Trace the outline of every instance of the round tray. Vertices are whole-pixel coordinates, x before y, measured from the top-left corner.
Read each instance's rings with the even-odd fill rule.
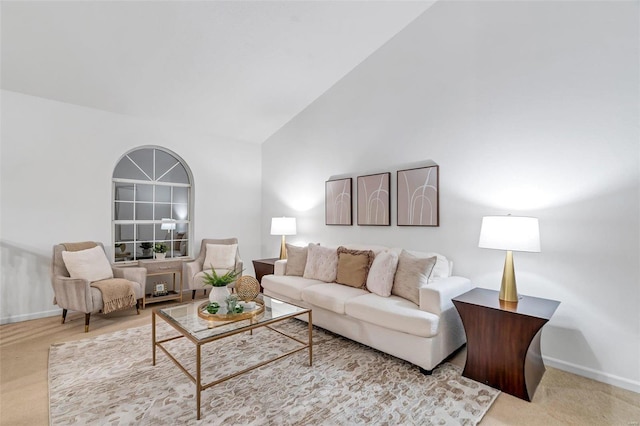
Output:
[[[256,308],[250,311],[239,313],[229,314],[225,313],[217,314],[211,314],[206,311],[206,306],[211,302],[204,302],[198,306],[198,315],[199,317],[209,321],[235,321],[253,318],[264,312],[265,308],[263,302],[259,300],[255,300],[256,304]]]

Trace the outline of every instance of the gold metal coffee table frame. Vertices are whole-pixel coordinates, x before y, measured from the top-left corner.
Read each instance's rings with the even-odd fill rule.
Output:
[[[236,321],[218,322],[214,324],[199,317],[198,312],[200,302],[195,302],[162,308],[154,308],[152,314],[152,331],[153,365],[156,366],[156,348],[160,348],[196,386],[196,397],[197,421],[201,419],[201,392],[213,386],[293,354],[307,349],[309,356],[309,366],[312,366],[312,310],[266,296],[262,296],[265,309],[261,315]],[[271,359],[266,360],[208,383],[202,383],[202,364],[201,359],[202,345],[238,334],[252,331],[260,327],[264,327],[303,345]],[[194,377],[169,351],[163,344],[181,338],[186,338],[196,345],[196,373]],[[306,314],[308,321],[308,338],[306,342],[274,328],[271,325]],[[156,333],[156,316],[160,318],[173,327],[180,335],[158,340]]]

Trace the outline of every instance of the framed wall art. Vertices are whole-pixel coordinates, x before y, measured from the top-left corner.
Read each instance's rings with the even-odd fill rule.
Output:
[[[347,178],[343,179],[326,181],[325,186],[325,213],[326,225],[352,225],[352,178]]]
[[[398,226],[439,226],[439,166],[435,165],[433,166],[397,171],[397,222]]]
[[[361,176],[357,176],[357,225],[390,226],[390,172]]]

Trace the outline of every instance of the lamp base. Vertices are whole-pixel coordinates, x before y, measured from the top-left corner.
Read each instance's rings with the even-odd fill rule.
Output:
[[[285,242],[285,237],[286,236],[282,235],[280,253],[280,259],[287,259],[286,247]]]
[[[508,250],[506,253],[506,255],[503,274],[499,296],[499,300],[507,302],[517,303],[518,299],[514,267],[512,251]]]

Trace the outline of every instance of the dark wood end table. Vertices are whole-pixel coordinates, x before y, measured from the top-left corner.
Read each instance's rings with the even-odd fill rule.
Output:
[[[530,402],[545,371],[541,354],[540,341],[542,328],[548,321],[561,302],[522,295],[518,303],[503,302],[499,300],[499,291],[476,288],[457,297],[452,300],[461,317],[467,338],[467,357],[463,376],[488,385]]]
[[[257,280],[261,283],[262,278],[264,275],[273,274],[274,272],[275,262],[280,258],[267,258],[263,259],[252,260]],[[260,291],[262,294],[263,289],[260,284]]]

